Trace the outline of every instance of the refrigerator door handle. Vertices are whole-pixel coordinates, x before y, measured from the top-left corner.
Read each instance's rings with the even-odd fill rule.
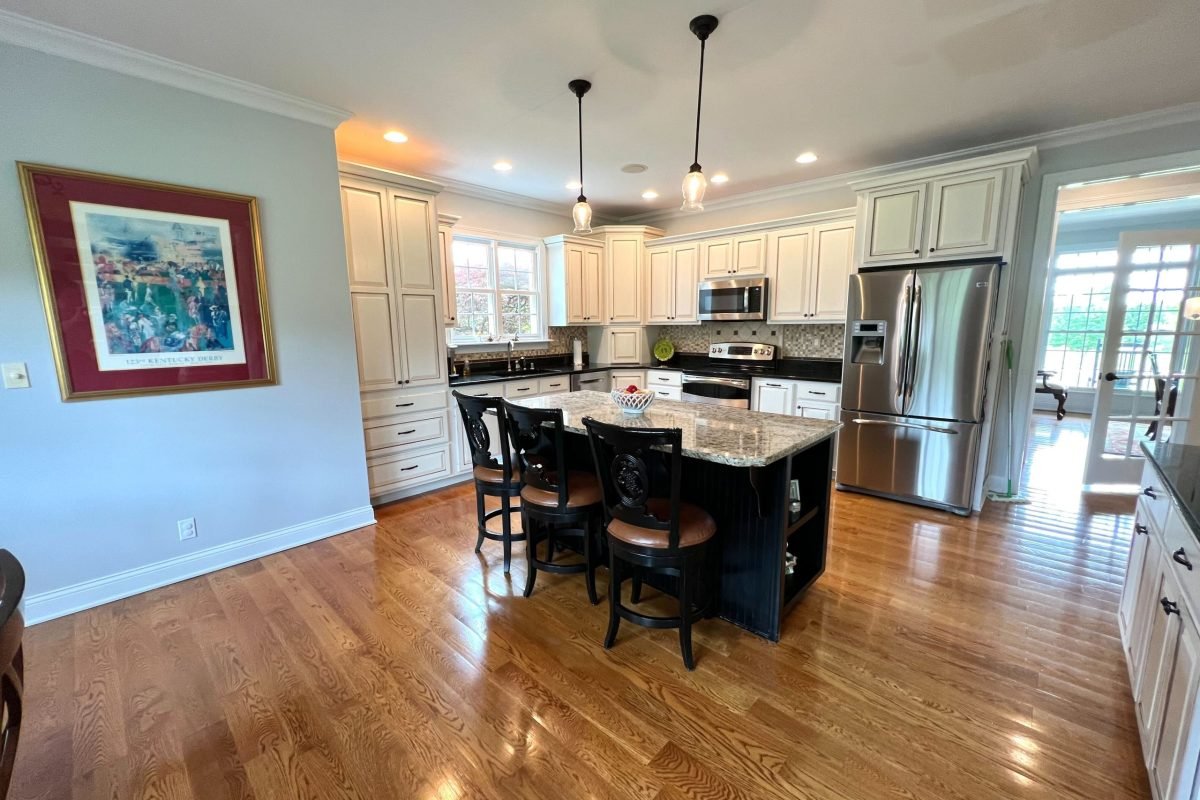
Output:
[[[903,414],[909,412],[917,374],[918,360],[923,313],[922,292],[919,280],[913,291],[912,309],[908,347],[906,362],[908,373],[904,381],[905,393],[903,407]]]
[[[910,356],[909,349],[909,336],[911,324],[911,316],[912,288],[906,280],[904,291],[904,300],[903,313],[904,327],[902,333],[902,355],[896,377],[896,392],[899,403],[902,412],[906,395],[906,378],[908,371],[908,364]]]
[[[959,431],[953,429],[925,424],[869,419],[856,418],[852,420],[854,424],[861,425],[875,425],[890,426],[922,430],[926,431],[951,435],[958,435]]]

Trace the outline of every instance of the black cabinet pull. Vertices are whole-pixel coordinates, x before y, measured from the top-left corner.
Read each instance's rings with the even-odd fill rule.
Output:
[[[1186,567],[1189,571],[1193,570],[1193,566],[1186,554],[1185,550],[1181,547],[1172,554],[1172,557],[1175,562]]]
[[[1142,494],[1152,499],[1157,499],[1158,496],[1153,487],[1144,487]]]
[[[1169,600],[1168,598],[1162,596],[1160,603],[1166,615],[1174,614],[1178,615],[1180,614],[1178,604]]]
[[[398,408],[409,407],[414,405],[414,402],[409,402],[405,403],[395,404],[395,407]]]
[[[416,432],[416,429],[409,429],[409,430],[397,432],[397,435],[406,435],[411,434]]]
[[[401,471],[408,471],[418,468],[416,467],[420,466],[415,464],[410,466],[401,468]]]
[[[1142,524],[1135,524],[1134,528],[1136,533],[1139,534],[1144,535],[1148,533],[1148,527]]]
[[[521,388],[518,388],[517,391],[521,392],[530,391],[531,387],[525,387]]]
[[[936,248],[932,247],[929,250],[930,253],[932,253],[936,251]]]
[[[808,394],[815,395],[824,396],[828,393],[822,391],[818,392],[820,391],[809,390]]]

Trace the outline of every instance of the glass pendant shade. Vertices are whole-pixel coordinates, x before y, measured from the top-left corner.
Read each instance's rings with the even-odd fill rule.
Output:
[[[1200,297],[1193,297],[1187,299],[1184,306],[1184,316],[1195,321],[1200,321]]]
[[[592,220],[592,211],[584,196],[581,195],[578,202],[574,206],[572,210],[572,216],[574,223],[574,233],[579,234],[588,234],[592,232],[591,222]]]
[[[697,164],[685,177],[682,184],[683,203],[681,207],[682,211],[692,211],[696,212],[703,211],[702,203],[708,182]]]

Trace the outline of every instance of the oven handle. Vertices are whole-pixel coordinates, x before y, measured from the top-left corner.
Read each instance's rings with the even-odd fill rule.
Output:
[[[751,382],[747,379],[739,379],[712,377],[684,374],[681,379],[684,384],[691,383],[730,386],[736,388],[742,388],[749,389]]]

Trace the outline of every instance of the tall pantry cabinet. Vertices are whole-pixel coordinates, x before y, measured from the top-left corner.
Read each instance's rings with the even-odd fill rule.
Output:
[[[341,165],[341,195],[352,313],[356,341],[368,471],[372,498],[394,494],[450,475],[449,428],[444,328],[446,316],[436,200],[441,185],[410,176],[345,163]]]

